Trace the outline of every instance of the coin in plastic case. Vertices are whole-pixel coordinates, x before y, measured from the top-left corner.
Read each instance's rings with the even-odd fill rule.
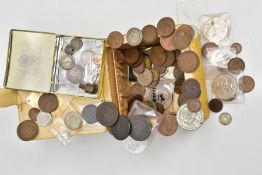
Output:
[[[69,55],[66,55],[64,56],[59,59],[59,63],[60,67],[66,70],[67,70],[71,69],[74,65],[75,64],[75,60],[74,60],[73,56]]]
[[[50,113],[42,112],[42,111],[38,113],[37,117],[37,121],[36,121],[38,125],[44,127],[49,126],[52,122],[53,118],[52,120],[52,115]]]

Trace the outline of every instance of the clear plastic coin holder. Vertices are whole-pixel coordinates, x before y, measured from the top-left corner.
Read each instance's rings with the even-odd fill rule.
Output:
[[[62,144],[66,146],[67,145],[71,142],[72,138],[72,134],[71,136],[70,132],[65,125],[63,119],[61,118],[55,118],[53,121],[53,122],[50,127],[51,132],[55,135],[55,136]]]

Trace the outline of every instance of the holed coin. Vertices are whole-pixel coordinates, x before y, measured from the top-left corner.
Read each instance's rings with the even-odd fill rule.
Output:
[[[82,116],[85,121],[90,124],[93,124],[97,122],[96,113],[97,108],[96,106],[91,104],[92,105],[87,105],[83,108],[82,112]]]
[[[226,112],[225,112],[221,114],[220,113],[219,119],[220,123],[224,125],[228,125],[232,122],[232,118],[231,114],[230,114]]]
[[[38,113],[37,117],[37,121],[36,121],[38,125],[44,127],[49,126],[52,122],[53,121],[52,116],[50,113],[42,112],[42,111]]]
[[[76,37],[72,39],[70,43],[70,45],[72,45],[75,51],[76,50],[80,50],[82,48],[83,44],[83,42],[81,38],[77,37]]]
[[[182,53],[178,58],[178,68],[182,71],[186,73],[191,73],[195,72],[198,68],[200,63],[200,60],[198,56],[195,52],[190,51],[186,51]]]
[[[140,84],[145,87],[146,86],[148,86],[153,80],[153,76],[152,72],[148,69],[144,69],[146,70],[142,73],[137,75],[137,79]]]
[[[246,93],[250,92],[254,89],[255,85],[255,83],[254,79],[250,76],[244,75],[246,76],[242,76],[240,79],[240,86],[239,84],[241,91],[242,89],[244,93]]]
[[[41,95],[38,101],[38,105],[40,109],[44,112],[50,113],[56,110],[59,104],[59,102],[57,96],[54,94],[49,93],[45,93]]]
[[[244,71],[245,67],[245,62],[240,58],[239,58],[235,57],[237,58],[232,58],[228,63],[228,69],[231,73],[236,74],[238,74]]]
[[[64,122],[67,128],[71,130],[77,130],[81,128],[82,126],[83,121],[82,118],[77,112],[72,111],[68,113],[67,113],[64,118]]]
[[[147,44],[151,44],[155,42],[157,40],[158,36],[156,27],[152,25],[147,25],[143,27],[142,31],[143,37],[143,41]]]
[[[176,132],[178,125],[176,118],[176,114],[172,113],[165,113],[164,112],[163,117],[158,128],[159,133],[162,135],[166,136],[170,136],[174,134]]]
[[[59,59],[59,63],[60,67],[66,70],[68,70],[72,68],[75,64],[75,62],[74,58],[70,55],[66,55],[64,56]]]
[[[212,112],[220,112],[223,108],[223,104],[221,100],[217,99],[214,99],[210,100],[208,104],[209,108]]]
[[[141,30],[137,28],[132,28],[128,30],[126,37],[128,44],[132,46],[136,46],[140,44],[141,43],[143,39],[143,35]]]
[[[118,31],[114,31],[110,33],[108,37],[107,41],[110,47],[114,49],[118,49],[119,48],[123,45],[124,39],[123,35],[119,32]]]
[[[192,78],[188,78],[190,79],[185,80],[182,86],[182,92],[187,98],[191,99],[198,98],[201,92],[201,90],[200,85],[198,81]]]
[[[242,49],[242,45],[239,43],[233,43],[231,46],[231,48],[235,50],[236,54],[237,54],[241,53]]]
[[[199,99],[195,98],[196,99],[189,99],[187,102],[187,106],[189,110],[190,111],[194,113],[195,113],[201,110],[201,103]]]
[[[160,36],[165,37],[170,36],[173,32],[175,29],[175,23],[173,19],[169,17],[165,17],[161,19],[160,19],[157,25],[157,31]]]
[[[20,139],[24,141],[26,141],[33,140],[36,136],[37,138],[37,136],[39,132],[39,128],[38,126],[34,121],[30,120],[26,120],[22,122],[18,125],[17,130],[17,134]]]
[[[111,126],[116,123],[119,114],[117,109],[115,105],[113,103],[109,102],[102,102],[97,108],[96,113],[97,121],[104,126],[108,126],[107,127]]]
[[[147,139],[150,136],[151,132],[151,125],[149,119],[145,118],[147,117],[143,115],[137,115],[130,118],[131,128],[131,132],[130,134],[131,138],[132,138],[137,141],[143,141]]]
[[[127,138],[129,136],[131,127],[129,119],[125,116],[121,116],[121,114],[118,118],[117,122],[112,126],[111,127],[111,132],[114,137],[118,140],[123,140]]]
[[[37,119],[37,116],[40,111],[38,108],[32,108],[30,109],[28,114],[30,119],[34,121],[38,120]]]
[[[77,65],[74,65],[71,69],[66,72],[66,76],[69,81],[73,83],[81,83],[83,79],[84,75],[84,70],[81,66]]]

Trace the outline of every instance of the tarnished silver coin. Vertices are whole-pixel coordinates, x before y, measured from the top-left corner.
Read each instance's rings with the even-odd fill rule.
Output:
[[[91,104],[92,105],[87,105],[83,108],[82,112],[82,116],[87,123],[92,124],[97,122],[96,113],[97,106],[96,108],[96,106]]]
[[[66,56],[62,56],[59,60],[59,63],[60,67],[66,70],[68,70],[72,68],[75,64],[75,60],[74,60],[73,56],[69,55],[64,55]]]
[[[237,80],[234,76],[225,73],[225,74],[218,75],[212,82],[212,91],[216,98],[222,100],[227,100],[232,99],[234,98],[236,94],[238,89],[238,85]]]
[[[177,116],[176,114],[178,124],[184,129],[186,130],[190,130],[190,131],[198,129],[203,124],[204,120],[204,114],[202,110],[201,110],[198,112],[194,113],[189,111],[189,110],[186,103],[185,105],[182,105],[177,112]]]
[[[50,113],[42,112],[42,111],[38,113],[36,122],[37,122],[38,125],[44,127],[49,126],[52,122],[52,115]]]
[[[84,69],[80,66],[76,65],[74,66],[69,70],[66,72],[66,76],[69,81],[73,83],[81,83],[83,79],[84,75]]]
[[[64,118],[64,122],[67,128],[71,130],[76,130],[80,128],[81,128],[83,121],[81,117],[77,112],[72,111],[68,113],[67,113],[65,117]]]
[[[126,37],[128,44],[132,46],[136,46],[140,44],[142,42],[143,36],[142,31],[140,29],[136,28],[132,28],[128,30]]]
[[[146,70],[142,73],[141,74],[137,74],[137,79],[140,84],[145,87],[146,86],[148,86],[153,80],[153,76],[152,72],[148,69],[144,69]]]
[[[232,118],[231,114],[230,114],[226,112],[222,113],[221,113],[219,117],[219,119],[220,123],[224,125],[228,125],[232,122]]]

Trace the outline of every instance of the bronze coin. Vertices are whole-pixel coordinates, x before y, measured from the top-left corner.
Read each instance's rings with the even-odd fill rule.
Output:
[[[221,100],[217,99],[213,99],[211,100],[210,100],[208,104],[209,108],[212,112],[220,112],[222,110],[223,106],[223,104]]]
[[[172,51],[166,51],[166,56],[167,58],[165,62],[162,66],[167,68],[168,67],[172,66],[175,61],[175,53]]]
[[[178,124],[176,118],[176,114],[172,113],[165,113],[164,112],[163,117],[158,128],[159,133],[164,136],[169,136],[173,135],[176,131],[178,127]]]
[[[187,107],[189,110],[190,111],[194,113],[195,113],[201,110],[201,103],[199,99],[195,98],[196,99],[189,99],[187,102]]]
[[[139,101],[143,102],[143,98],[144,99],[142,95],[136,95],[132,96],[132,97],[128,99],[128,110],[130,111],[132,107],[133,103],[135,100],[139,100]]]
[[[166,59],[167,59],[166,55],[166,51],[160,46],[154,46],[150,52],[149,53],[149,57],[152,63],[153,64],[157,66],[159,66],[165,63]]]
[[[39,128],[37,124],[34,121],[30,120],[26,120],[22,122],[18,125],[17,130],[17,134],[20,139],[24,141],[27,141],[32,140],[37,136],[39,132]]]
[[[59,102],[57,96],[53,94],[49,93],[45,93],[41,95],[38,101],[38,105],[40,109],[44,112],[50,113],[56,110],[58,106]]]
[[[174,33],[174,31],[170,36],[166,37],[160,37],[160,43],[163,48],[168,51],[174,51],[176,49],[173,44],[172,40]]]
[[[184,80],[179,80],[175,82],[175,85],[174,92],[178,93],[176,94],[181,94],[182,92],[182,86],[184,82]]]
[[[110,33],[107,40],[109,46],[114,49],[118,49],[119,48],[123,45],[124,39],[123,35],[119,32],[118,31],[114,31]]]
[[[156,27],[152,25],[147,25],[143,27],[142,31],[143,37],[143,41],[147,44],[151,44],[155,42],[157,40],[158,36]]]
[[[201,92],[201,90],[200,85],[198,81],[192,78],[188,78],[190,79],[185,80],[182,86],[182,92],[187,98],[191,99],[198,98]]]
[[[167,69],[166,67],[162,66],[155,66],[154,64],[153,71],[154,69],[158,71],[160,75],[165,73]]]
[[[67,45],[64,50],[66,54],[71,55],[73,55],[75,51],[74,47],[71,45]]]
[[[165,37],[170,36],[173,32],[175,29],[175,23],[173,19],[169,17],[165,17],[161,19],[160,19],[157,25],[157,32],[160,36]]]
[[[139,66],[143,63],[144,63],[145,56],[144,55],[142,51],[140,49],[140,54],[139,59],[131,66],[134,68]]]
[[[178,30],[182,30],[186,32],[191,38],[192,41],[194,37],[194,34],[195,36],[194,30],[190,25],[185,24],[181,25],[178,29]]]
[[[212,42],[208,42],[206,43],[202,46],[201,53],[203,57],[206,57],[207,51],[207,49],[212,48],[217,48],[218,46],[218,45]]]
[[[124,54],[123,55],[122,51],[118,50],[114,50],[113,53],[113,57],[116,61],[117,59],[117,62],[121,63],[125,63]]]
[[[178,68],[177,63],[174,67],[173,73],[174,77],[176,80],[176,81],[184,79],[184,72],[183,72]]]
[[[159,81],[157,80],[153,80],[152,83],[151,83],[146,87],[150,88],[153,88],[157,86]]]
[[[231,48],[235,50],[236,51],[236,55],[237,54],[241,53],[242,49],[242,45],[239,43],[233,43],[231,46]]]
[[[77,37],[73,38],[70,42],[70,45],[72,45],[75,51],[76,50],[80,50],[82,48],[83,44],[83,42],[81,38]]]
[[[38,108],[32,108],[30,109],[28,114],[31,120],[36,121],[37,121],[37,116],[40,111]]]
[[[200,60],[198,56],[195,52],[191,51],[186,51],[184,52],[179,56],[177,60],[178,60],[178,66],[180,70],[186,73],[191,73],[195,72],[198,68],[200,63]]]
[[[252,91],[253,90],[255,86],[255,82],[253,78],[250,76],[244,75],[246,76],[242,76],[240,79],[240,89],[244,91],[243,92],[247,93]]]
[[[177,30],[176,29],[174,35],[172,35],[172,42],[175,48],[181,50],[186,49],[190,44],[193,38],[192,37],[192,33],[189,31],[179,27]]]
[[[157,107],[157,111],[162,114],[163,113],[165,109],[163,105],[164,104],[158,103],[160,102],[155,102],[155,103]]]
[[[238,74],[244,71],[245,67],[245,63],[241,58],[235,57],[237,58],[232,58],[228,63],[228,69],[231,73],[236,74]]]
[[[145,69],[143,73],[137,75],[137,80],[141,85],[145,87],[149,85],[153,80],[153,75],[152,73],[149,69]]]
[[[184,94],[180,94],[177,101],[179,107],[187,103],[188,99]]]
[[[129,119],[125,116],[121,116],[121,114],[118,118],[117,122],[112,126],[111,127],[111,134],[118,140],[123,140],[127,138],[128,137],[130,133],[131,127]]]
[[[96,114],[97,120],[101,125],[109,127],[116,123],[119,114],[117,109],[115,105],[113,103],[109,102],[103,102],[97,107]]]
[[[126,63],[129,65],[135,64],[139,59],[140,58],[140,54],[139,50],[135,48],[133,48],[126,50],[124,53],[125,58],[124,58]]]
[[[144,72],[145,70],[145,65],[142,61],[142,65],[141,63],[138,67],[133,68],[133,70],[136,74],[140,74]]]

